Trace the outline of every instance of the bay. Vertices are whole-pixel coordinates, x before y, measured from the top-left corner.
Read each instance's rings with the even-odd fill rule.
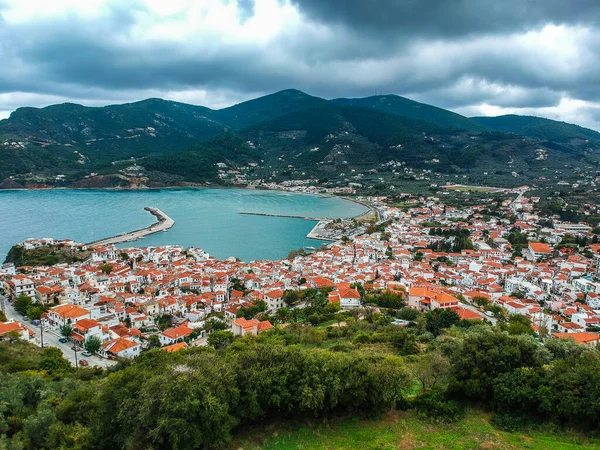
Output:
[[[319,247],[323,242],[305,238],[316,222],[298,219],[244,215],[238,213],[248,212],[316,217],[347,218],[361,214],[366,210],[364,206],[342,199],[284,192],[243,189],[177,188],[127,191],[105,190],[40,190],[0,191],[0,262],[4,258],[11,246],[28,238],[52,237],[58,239],[68,238],[85,243],[145,227],[153,223],[155,218],[142,208],[149,206],[158,207],[175,221],[175,226],[166,232],[160,232],[120,246],[144,246],[177,245],[202,248],[217,258],[237,257],[245,261],[261,259],[281,259],[291,250],[306,246]]]

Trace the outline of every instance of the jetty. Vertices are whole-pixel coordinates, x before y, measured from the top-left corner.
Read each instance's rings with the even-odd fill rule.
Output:
[[[147,227],[115,236],[98,240],[87,244],[88,246],[105,245],[116,244],[136,240],[152,234],[170,229],[176,222],[158,208],[150,207],[143,208],[157,218],[157,222]]]
[[[238,214],[245,215],[252,215],[257,216],[274,217],[287,218],[296,219],[300,219],[312,221],[321,221],[334,220],[330,218],[321,218],[305,216],[290,215],[276,214],[265,213],[247,212],[241,212]]]

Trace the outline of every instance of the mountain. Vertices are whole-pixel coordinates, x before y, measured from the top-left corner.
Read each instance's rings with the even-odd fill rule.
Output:
[[[575,139],[591,139],[600,141],[600,134],[599,132],[576,125],[554,120],[532,116],[510,115],[504,115],[495,117],[472,117],[471,120],[479,123],[490,129],[502,132],[512,133],[545,140],[553,140],[559,142],[565,142]]]
[[[362,98],[339,98],[331,101],[337,104],[344,106],[356,106],[375,109],[393,114],[408,119],[419,120],[446,127],[475,131],[490,131],[486,125],[450,111],[433,106],[421,103],[402,97],[395,95],[381,95]]]
[[[445,110],[392,95],[366,98],[325,100],[296,90],[286,90],[218,110],[159,99],[102,107],[89,107],[73,104],[54,105],[44,108],[20,108],[0,123],[0,189],[28,185],[74,186],[79,187],[158,186],[188,183],[243,183],[257,179],[278,181],[313,177],[339,183],[359,183],[365,177],[381,181],[374,173],[398,173],[396,168],[405,167],[427,172],[461,175],[479,173],[479,177],[508,176],[511,183],[520,182],[510,177],[515,171],[529,178],[542,176],[541,170],[559,170],[566,165],[597,164],[600,148],[598,133],[573,125],[535,118],[468,118]]]
[[[233,128],[242,128],[252,126],[293,112],[327,105],[328,101],[320,98],[311,96],[295,89],[289,89],[245,102],[213,112],[213,117],[228,125]]]

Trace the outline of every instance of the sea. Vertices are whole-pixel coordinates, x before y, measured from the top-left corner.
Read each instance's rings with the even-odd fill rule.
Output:
[[[29,238],[71,239],[85,243],[146,227],[155,222],[155,217],[143,209],[147,206],[158,207],[176,222],[170,230],[153,234],[139,240],[119,245],[119,247],[176,245],[201,248],[217,258],[237,257],[244,261],[285,258],[291,250],[309,247],[319,247],[323,242],[305,238],[317,222],[309,220],[239,214],[243,212],[325,218],[350,218],[361,214],[367,210],[361,204],[338,198],[267,190],[204,188],[171,188],[140,190],[26,190],[0,191],[0,263],[14,244]]]

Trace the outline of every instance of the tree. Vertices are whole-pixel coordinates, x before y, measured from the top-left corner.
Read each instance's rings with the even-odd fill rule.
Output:
[[[207,339],[207,343],[216,349],[220,349],[225,348],[233,342],[235,336],[232,332],[228,331],[215,331],[209,335]]]
[[[86,340],[86,341],[84,345],[86,351],[87,351],[92,354],[95,354],[101,347],[101,341],[97,337],[93,336]]]
[[[277,320],[281,323],[285,323],[287,318],[290,314],[290,309],[286,307],[281,307],[283,308],[278,309],[276,313]]]
[[[283,295],[283,299],[285,303],[289,306],[290,306],[296,303],[299,299],[299,295],[297,291],[293,290],[286,290]]]
[[[400,309],[397,314],[396,314],[398,318],[403,320],[412,321],[416,320],[419,316],[419,312],[418,311],[411,308],[409,308],[405,307],[405,308]]]
[[[502,328],[509,332],[509,334],[517,335],[518,334],[525,334],[534,335],[534,330],[532,329],[531,322],[525,315],[515,314],[511,314],[508,320],[508,324],[501,323]]]
[[[66,338],[70,338],[73,330],[71,325],[70,324],[66,324],[60,327],[60,332],[62,336]]]
[[[481,307],[483,307],[489,304],[490,303],[488,299],[486,297],[480,296],[477,296],[473,297],[473,303]]]
[[[423,389],[431,389],[441,384],[445,384],[449,378],[451,365],[449,359],[439,351],[432,351],[422,356],[411,368],[411,371],[415,377],[420,382]]]
[[[428,311],[426,315],[426,330],[436,336],[441,335],[442,330],[453,326],[460,322],[460,317],[453,309],[433,309],[435,310]]]
[[[15,299],[14,303],[14,307],[16,311],[23,315],[26,315],[28,310],[32,305],[32,300],[29,296],[25,295],[20,295]]]
[[[31,305],[27,310],[27,315],[30,319],[35,320],[35,319],[39,320],[40,319],[42,314],[45,312],[44,308],[40,305]]]
[[[113,266],[107,263],[103,263],[105,264],[100,265],[100,269],[103,273],[107,275],[111,273],[113,270]]]
[[[59,376],[73,371],[74,369],[72,365],[64,358],[61,350],[55,347],[45,347],[43,351],[42,359],[40,363],[40,368],[55,376]]]
[[[493,389],[496,378],[503,374],[521,367],[540,367],[549,357],[548,352],[542,349],[531,336],[515,335],[489,328],[484,328],[479,331],[466,334],[463,339],[454,342],[447,347],[445,352],[451,360],[453,379],[451,385],[453,390],[460,392],[467,397],[476,400],[489,400],[492,396]]]
[[[206,330],[221,331],[226,329],[227,327],[225,323],[220,320],[217,320],[213,318],[206,322]]]
[[[159,339],[158,335],[151,335],[148,340],[148,347],[151,348],[157,348],[161,347],[160,339]]]
[[[163,314],[155,319],[155,322],[161,331],[163,331],[168,328],[171,327],[172,320],[172,316],[168,314]]]

